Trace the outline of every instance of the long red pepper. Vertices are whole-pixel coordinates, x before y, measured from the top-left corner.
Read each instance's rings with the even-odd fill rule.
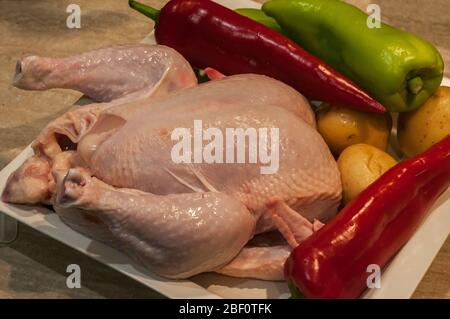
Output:
[[[273,30],[212,1],[206,0],[172,0],[167,3],[160,12],[135,1],[130,1],[130,6],[156,20],[155,36],[158,43],[172,47],[182,54],[193,66],[200,68],[212,67],[227,75],[246,73],[263,74],[287,83],[309,98],[336,104],[344,105],[368,112],[385,112],[385,108],[352,82],[317,58],[308,53],[288,38]]]
[[[294,249],[285,265],[285,274],[288,281],[299,289],[302,294],[309,298],[357,298],[367,287],[366,281],[368,276],[367,265],[375,264],[383,268],[409,239],[427,215],[434,202],[450,186],[450,135],[427,151],[413,158],[401,162],[387,172],[365,190],[345,207],[333,220]]]

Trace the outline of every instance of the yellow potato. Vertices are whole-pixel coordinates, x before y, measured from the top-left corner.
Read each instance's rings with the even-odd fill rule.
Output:
[[[338,159],[338,166],[341,176],[343,191],[343,199],[345,204],[347,203],[355,197],[383,174],[390,168],[397,164],[396,160],[386,153],[371,145],[365,144],[356,144],[347,148],[343,151]]]
[[[398,120],[398,131],[397,135],[400,149],[406,156],[410,157],[425,151],[434,144],[438,142],[450,134],[450,87],[440,87],[433,96],[430,97],[424,105],[414,111],[400,114]]]
[[[349,108],[338,106],[331,107],[327,104],[322,104],[317,111],[317,118],[318,130],[321,134],[331,150],[335,155],[339,155],[348,146],[360,143],[370,144],[382,150],[386,150],[390,133],[392,126],[392,120],[389,113],[380,114],[361,112]]]

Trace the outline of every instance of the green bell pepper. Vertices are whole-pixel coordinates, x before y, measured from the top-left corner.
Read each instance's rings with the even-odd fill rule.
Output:
[[[270,28],[281,33],[283,33],[281,28],[276,21],[276,20],[269,16],[265,14],[262,10],[258,9],[248,8],[239,8],[235,10],[235,11],[240,14],[249,18]]]
[[[443,76],[444,63],[440,54],[436,48],[428,42],[412,34],[382,23],[380,28],[369,28],[367,14],[355,7],[339,0],[275,0],[264,4],[263,11],[268,15],[274,18],[290,37],[309,52],[325,61],[334,68],[353,80],[391,111],[396,112],[410,111],[422,105],[440,86]]]

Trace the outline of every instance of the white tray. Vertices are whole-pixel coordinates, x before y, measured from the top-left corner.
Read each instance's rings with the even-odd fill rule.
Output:
[[[0,211],[21,222],[99,261],[170,298],[285,298],[289,296],[286,283],[231,278],[214,274],[203,274],[184,281],[172,281],[159,277],[133,262],[126,255],[101,243],[92,240],[76,232],[61,222],[57,215],[52,211],[40,206],[26,206],[6,204],[0,201]],[[413,236],[382,273],[381,289],[372,289],[365,294],[364,298],[409,298],[412,294],[450,232],[450,190],[447,190],[434,207],[430,215]],[[0,194],[2,193],[8,176],[26,160],[32,153],[32,148],[28,147],[0,172]],[[249,0],[220,0],[219,2],[231,8],[244,7],[260,7],[260,5]],[[150,44],[155,41],[151,35],[143,41]],[[444,79],[443,84],[450,86],[450,79]]]

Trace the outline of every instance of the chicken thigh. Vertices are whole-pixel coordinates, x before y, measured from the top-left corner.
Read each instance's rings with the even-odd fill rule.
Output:
[[[223,193],[211,192],[177,194],[161,196],[132,189],[120,189],[112,187],[91,176],[84,169],[70,169],[56,192],[55,203],[59,210],[74,207],[91,212],[98,222],[104,223],[114,238],[114,245],[120,249],[127,252],[160,275],[171,278],[185,278],[206,271],[213,270],[227,263],[236,256],[252,235],[255,225],[255,219],[245,206],[234,198]]]

